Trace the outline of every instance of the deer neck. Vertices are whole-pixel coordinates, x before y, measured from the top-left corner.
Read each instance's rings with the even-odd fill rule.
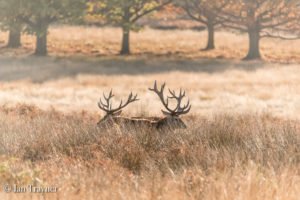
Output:
[[[165,117],[161,119],[156,122],[156,125],[157,129],[162,129],[169,126],[169,118],[167,117]]]

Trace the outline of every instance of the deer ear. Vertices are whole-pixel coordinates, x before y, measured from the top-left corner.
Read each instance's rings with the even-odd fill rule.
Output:
[[[161,110],[164,115],[170,117],[171,115],[171,114],[163,110]]]
[[[121,115],[122,111],[122,110],[119,111],[113,114],[114,116],[118,116]]]

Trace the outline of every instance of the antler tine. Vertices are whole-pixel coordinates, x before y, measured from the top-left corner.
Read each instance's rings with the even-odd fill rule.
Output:
[[[105,111],[106,113],[106,109],[104,108],[105,106],[105,104],[104,106],[102,102],[98,102],[98,106],[100,109]],[[101,101],[101,100],[100,99],[100,101]]]
[[[109,98],[115,97],[114,96],[112,88],[109,95]]]
[[[98,102],[98,106],[99,108],[107,113],[110,113],[111,107],[112,106],[110,101],[112,97],[113,98],[114,97],[112,89],[111,89],[107,98],[104,92],[103,94],[104,100],[107,102],[103,103],[102,99],[100,97],[100,101]]]
[[[186,108],[190,106],[190,99],[188,99],[187,104],[183,107]]]
[[[189,107],[185,110],[180,113],[180,115],[186,114],[189,113],[192,107],[190,104]]]
[[[184,89],[183,91],[181,87],[180,89],[180,96],[185,97],[186,95],[186,91]]]
[[[131,103],[132,103],[139,100],[137,97],[138,95],[136,94],[133,98],[133,93],[131,92],[128,97],[127,101],[123,106],[123,101],[122,99],[118,108],[110,110],[113,112],[111,113],[113,113],[117,112],[121,110]]]
[[[113,97],[114,97],[112,89],[111,89],[108,97],[106,97],[106,96],[103,92],[103,96],[106,101],[108,101]]]
[[[177,111],[176,115],[181,115],[186,114],[190,112],[192,106],[190,104],[190,100],[188,99],[187,103],[182,107],[179,106]]]
[[[133,95],[133,93],[131,92],[128,98],[128,102],[129,101],[132,99]]]
[[[157,81],[155,79],[154,86],[153,88],[149,87],[151,88],[147,88],[151,91],[157,91]]]
[[[161,93],[163,93],[166,85],[166,83],[164,82],[161,87]]]
[[[169,89],[169,91],[171,95],[171,97],[167,97],[171,99],[176,99],[177,103],[177,105],[174,110],[173,109],[172,115],[177,116],[188,113],[190,111],[191,107],[189,98],[187,102],[182,108],[181,104],[184,97],[186,97],[186,91],[184,91],[181,87],[178,95],[176,95],[176,92]]]
[[[173,96],[167,98],[172,98],[170,99],[175,98],[176,94],[174,93],[176,92],[169,89],[169,93]]]
[[[163,113],[169,115],[173,115],[171,114],[175,111],[169,108],[169,102],[168,100],[169,96],[166,100],[165,98],[163,93],[164,93],[166,85],[166,83],[163,83],[160,88],[160,90],[159,90],[157,85],[157,81],[155,81],[154,86],[153,88],[149,88],[149,90],[155,92],[157,94],[161,101],[163,105],[168,112],[164,111],[162,111]]]
[[[156,79],[154,85],[154,90],[158,91],[157,83]]]
[[[133,99],[135,100],[133,101],[138,101],[139,99],[138,98],[138,94],[136,94]]]
[[[188,99],[187,103],[181,108],[183,110],[188,109],[186,108],[190,107],[190,100]]]
[[[186,95],[186,91],[185,91],[181,88],[178,95],[176,95],[176,92],[169,89],[169,92],[171,96],[168,96],[165,100],[164,95],[164,91],[166,84],[164,83],[159,90],[157,85],[157,81],[155,81],[154,86],[153,88],[149,88],[149,90],[154,92],[157,94],[161,101],[163,105],[167,111],[162,110],[163,113],[167,115],[177,116],[188,113],[189,112],[191,108],[190,101],[188,100],[187,104],[182,107],[181,104],[183,99]],[[169,99],[176,99],[177,103],[177,106],[173,109],[169,108]]]
[[[122,107],[123,103],[123,100],[121,100],[119,107],[119,108]]]
[[[131,103],[140,100],[137,97],[137,93],[133,98],[133,93],[131,92],[126,103],[123,106],[123,100],[121,100],[119,107],[115,109],[112,108],[112,104],[111,100],[114,96],[112,88],[107,97],[103,92],[103,94],[104,100],[107,102],[103,103],[102,99],[100,97],[100,101],[98,103],[98,107],[102,110],[106,112],[108,114],[113,114],[117,112],[122,110],[124,108],[129,104]]]
[[[100,97],[99,105],[105,107],[109,108],[108,107],[108,105],[106,105],[103,103],[101,98]]]
[[[166,84],[167,83],[163,83],[159,91],[157,84],[157,81],[155,81],[154,86],[153,88],[149,88],[149,90],[154,92],[158,94],[162,94],[165,88]]]

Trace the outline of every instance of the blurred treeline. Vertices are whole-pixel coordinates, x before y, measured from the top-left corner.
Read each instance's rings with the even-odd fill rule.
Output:
[[[24,32],[28,34],[32,34],[36,36],[36,55],[47,55],[47,38],[49,26],[54,23],[73,24],[78,24],[113,25],[122,28],[122,43],[120,54],[126,55],[130,53],[130,35],[131,31],[139,31],[141,27],[140,21],[156,12],[162,13],[165,17],[169,15],[183,15],[191,20],[193,20],[206,27],[208,33],[207,46],[202,50],[211,50],[215,48],[215,32],[216,28],[229,29],[247,33],[249,38],[249,49],[245,59],[256,59],[261,57],[260,52],[260,39],[266,37],[294,40],[299,38],[298,29],[298,25],[300,17],[300,3],[296,0],[8,0],[0,0],[0,28],[4,31],[9,31],[9,37],[7,47],[12,48],[17,48],[21,46],[21,34]]]

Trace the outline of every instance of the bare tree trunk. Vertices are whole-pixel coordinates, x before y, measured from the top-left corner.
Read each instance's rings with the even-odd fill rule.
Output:
[[[48,54],[47,47],[47,32],[42,34],[37,34],[36,37],[36,46],[35,55],[40,56],[46,56]]]
[[[123,55],[129,55],[130,53],[130,28],[123,27],[123,31],[122,44],[122,48],[120,54]]]
[[[247,56],[243,59],[248,60],[259,59],[261,58],[260,49],[260,36],[259,29],[257,28],[253,28],[255,29],[251,29],[248,31],[249,43],[249,48]]]
[[[41,19],[37,24],[37,26],[36,26],[38,31],[36,33],[36,44],[35,55],[40,56],[46,56],[48,54],[47,45],[47,40],[48,32],[49,22],[48,24],[46,20]]]
[[[130,6],[126,6],[124,9],[124,13],[122,25],[122,48],[120,54],[123,55],[129,55],[130,53],[130,31],[131,27],[130,18]]]
[[[206,48],[202,50],[206,50],[204,51],[215,49],[215,43],[214,39],[215,39],[214,37],[215,33],[214,26],[213,24],[209,24],[207,25],[208,35],[208,39]]]
[[[19,48],[21,45],[21,28],[17,27],[19,28],[10,28],[9,33],[9,37],[7,47],[10,48]]]

